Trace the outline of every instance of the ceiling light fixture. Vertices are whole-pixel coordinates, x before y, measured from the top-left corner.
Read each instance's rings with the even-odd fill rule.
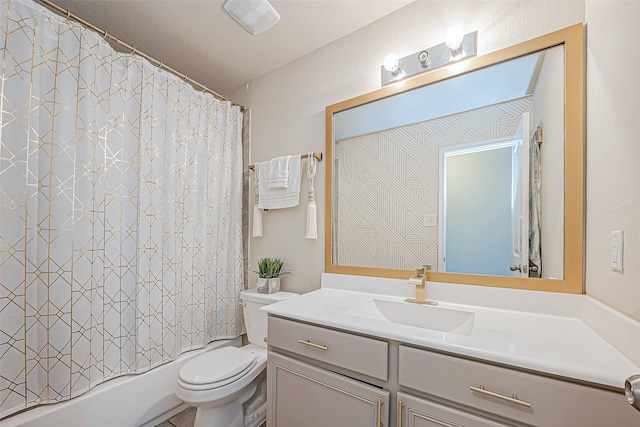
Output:
[[[224,5],[224,9],[230,15],[243,27],[249,32],[254,35],[260,34],[270,28],[278,22],[280,18],[279,14],[267,0],[227,0]]]
[[[432,70],[445,65],[475,56],[477,51],[477,31],[466,34],[465,35],[461,27],[454,27],[447,32],[445,43],[440,44],[407,56],[400,58],[395,54],[389,54],[385,57],[383,65],[381,67],[381,85],[385,85]]]

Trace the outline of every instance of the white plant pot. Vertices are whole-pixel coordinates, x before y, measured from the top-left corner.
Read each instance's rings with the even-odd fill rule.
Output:
[[[257,278],[257,289],[258,293],[263,293],[268,294],[278,292],[280,289],[280,277],[275,278]]]

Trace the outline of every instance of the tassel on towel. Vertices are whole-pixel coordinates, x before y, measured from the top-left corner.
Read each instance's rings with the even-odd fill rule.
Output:
[[[315,193],[313,188],[314,176],[315,178],[317,160],[313,155],[313,153],[309,153],[308,160],[307,178],[309,179],[309,197],[307,211],[306,231],[305,238],[310,239],[317,239],[317,210],[315,200]]]
[[[262,216],[262,211],[258,207],[259,198],[258,187],[258,175],[257,164],[255,169],[256,174],[255,185],[256,189],[254,205],[253,214],[253,226],[252,237],[263,237]]]
[[[263,237],[262,222],[262,210],[258,208],[257,204],[258,202],[258,194],[255,198],[255,203],[253,213],[253,228],[252,237]]]
[[[312,187],[309,191],[309,202],[307,208],[307,214],[306,231],[305,238],[310,239],[317,239],[317,210],[315,202],[315,197],[314,190]]]

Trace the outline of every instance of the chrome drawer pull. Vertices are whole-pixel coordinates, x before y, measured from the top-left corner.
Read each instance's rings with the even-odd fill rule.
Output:
[[[518,399],[514,393],[511,397],[501,394],[487,390],[486,390],[484,386],[480,385],[480,387],[470,386],[470,390],[474,392],[480,393],[488,396],[503,400],[519,405],[530,408],[532,403]]]
[[[298,340],[298,343],[303,344],[308,346],[326,351],[328,350],[328,347],[324,345],[321,345],[310,342],[311,341]]]

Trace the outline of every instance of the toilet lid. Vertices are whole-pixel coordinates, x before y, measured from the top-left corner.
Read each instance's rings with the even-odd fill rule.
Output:
[[[256,355],[250,352],[234,347],[224,347],[206,353],[195,358],[184,365],[180,371],[179,375],[181,380],[187,383],[194,384],[209,384],[225,380],[238,374],[245,370],[255,362]]]

